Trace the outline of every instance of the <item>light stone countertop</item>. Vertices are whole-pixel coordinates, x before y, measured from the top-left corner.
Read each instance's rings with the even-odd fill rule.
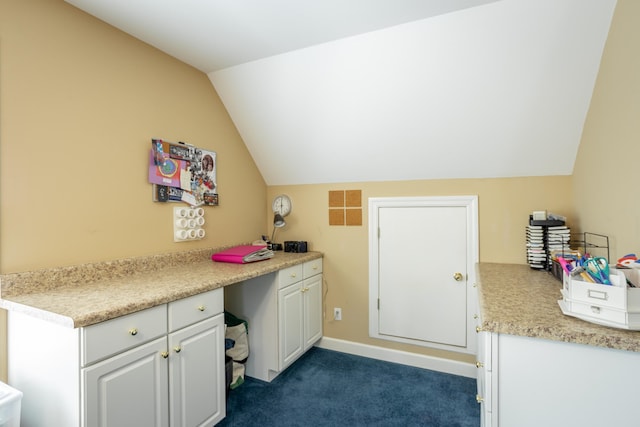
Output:
[[[294,253],[277,252],[272,259],[245,264],[238,264],[215,262],[211,260],[211,253],[218,251],[212,249],[136,258],[10,274],[0,275],[0,308],[22,312],[69,327],[83,327],[197,294],[277,271],[284,268],[322,257],[320,252]]]
[[[488,263],[480,263],[476,265],[478,294],[483,330],[496,333],[547,339],[551,340],[584,344],[628,351],[640,351],[640,331],[632,331],[602,326],[564,315],[557,302],[562,297],[561,293],[562,283],[553,277],[549,272],[532,269],[527,265]]]

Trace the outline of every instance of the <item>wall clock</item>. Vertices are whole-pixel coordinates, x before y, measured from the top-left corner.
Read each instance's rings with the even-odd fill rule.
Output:
[[[273,201],[272,206],[273,212],[279,214],[283,217],[287,216],[291,212],[292,206],[290,198],[286,195],[282,194],[275,197]]]

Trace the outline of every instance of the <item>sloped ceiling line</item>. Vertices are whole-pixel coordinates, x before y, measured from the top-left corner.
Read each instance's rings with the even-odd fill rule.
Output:
[[[282,0],[234,2],[186,0],[182,2],[150,0],[67,0],[86,11],[207,72],[268,185],[395,180],[571,175],[616,0],[546,0],[456,1],[434,0],[366,0],[310,2]],[[145,8],[152,8],[157,19],[168,19],[160,34],[145,22]],[[214,53],[221,40],[228,44],[227,49]],[[217,33],[207,35],[201,26],[216,28]]]

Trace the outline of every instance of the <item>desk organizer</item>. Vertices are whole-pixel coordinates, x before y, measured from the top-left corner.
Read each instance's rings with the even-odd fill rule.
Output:
[[[635,286],[640,286],[640,270],[636,269],[620,270],[612,268],[610,274],[611,285],[605,285],[583,281],[565,274],[563,276],[562,299],[558,301],[563,314],[575,317],[593,323],[611,327],[632,330],[640,330],[640,287],[631,287],[627,285],[627,279]]]

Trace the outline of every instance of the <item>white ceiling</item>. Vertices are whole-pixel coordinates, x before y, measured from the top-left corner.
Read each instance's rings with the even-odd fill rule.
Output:
[[[585,1],[579,0],[262,0],[66,0],[72,4],[208,74],[268,185],[419,179],[565,175],[571,174],[616,0]]]

